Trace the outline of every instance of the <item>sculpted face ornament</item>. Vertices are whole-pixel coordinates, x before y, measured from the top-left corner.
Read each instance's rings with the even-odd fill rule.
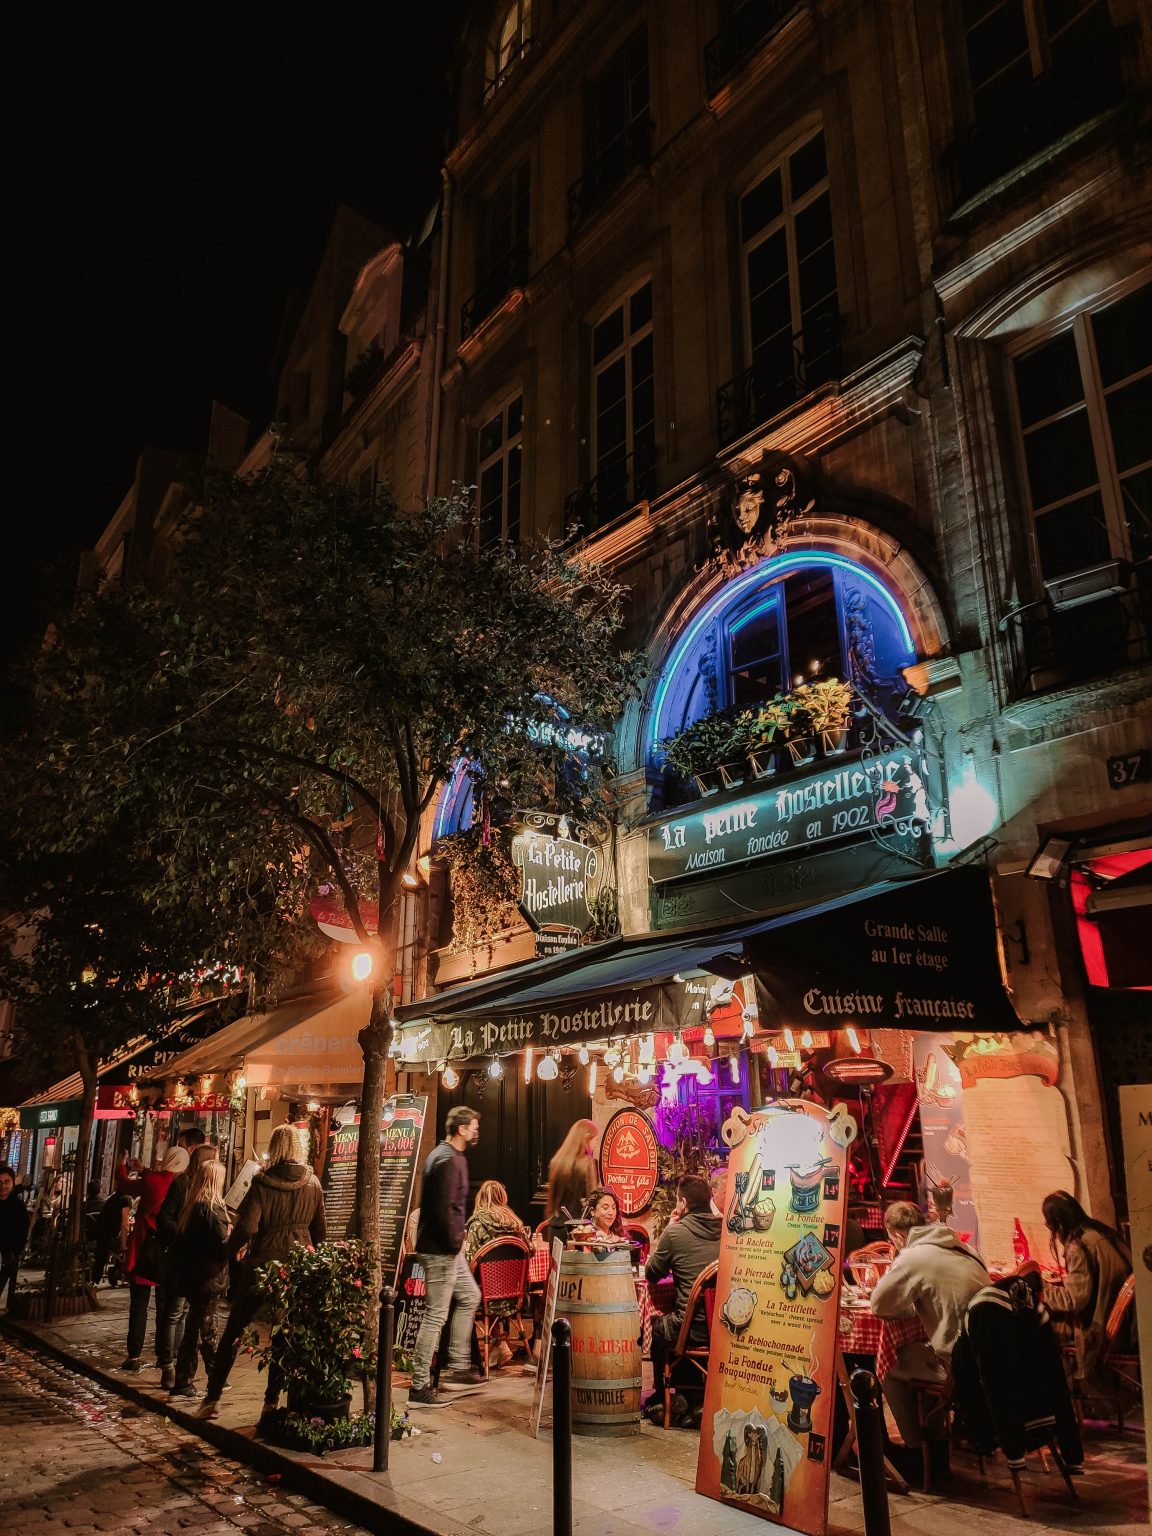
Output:
[[[748,469],[733,483],[728,495],[715,501],[709,514],[710,562],[727,575],[744,570],[774,551],[782,549],[802,519],[815,509],[817,502],[815,470],[805,459],[779,451],[764,454],[755,468]]]
[[[750,536],[754,531],[760,518],[763,506],[763,494],[761,489],[759,473],[747,477],[738,485],[733,507],[733,518],[740,531],[746,536]]]

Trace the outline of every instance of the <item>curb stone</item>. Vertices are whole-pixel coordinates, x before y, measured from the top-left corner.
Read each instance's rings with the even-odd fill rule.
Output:
[[[154,1397],[150,1393],[57,1346],[6,1315],[0,1318],[0,1335],[6,1335],[24,1347],[52,1359],[132,1403],[169,1420],[231,1458],[249,1464],[265,1475],[277,1475],[283,1484],[345,1519],[384,1536],[458,1536],[461,1527],[425,1523],[395,1507],[397,1500],[412,1507],[413,1502],[390,1492],[390,1503],[379,1502],[329,1476],[316,1467],[236,1429],[230,1429],[212,1420],[203,1420]],[[367,1469],[349,1469],[353,1475],[374,1475]]]

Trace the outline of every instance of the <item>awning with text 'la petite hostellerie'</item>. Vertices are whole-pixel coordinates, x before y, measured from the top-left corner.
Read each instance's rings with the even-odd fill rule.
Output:
[[[868,887],[825,903],[729,927],[633,939],[618,938],[444,992],[399,1009],[402,1059],[422,1063],[574,1044],[615,1036],[676,1031],[685,1024],[688,975],[755,975],[764,1025],[795,1024],[828,1029],[844,1023],[905,1030],[1014,1031],[1022,1028],[1003,985],[988,875],[980,868],[966,867]]]

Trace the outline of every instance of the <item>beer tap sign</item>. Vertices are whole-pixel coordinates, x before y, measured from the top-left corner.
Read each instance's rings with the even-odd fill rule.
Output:
[[[846,1191],[846,1150],[857,1129],[842,1104],[831,1111],[806,1100],[784,1100],[750,1112],[737,1107],[722,1130],[730,1151],[728,1204],[724,1217],[717,1281],[717,1301],[703,1411],[696,1486],[699,1492],[810,1536],[826,1533]]]

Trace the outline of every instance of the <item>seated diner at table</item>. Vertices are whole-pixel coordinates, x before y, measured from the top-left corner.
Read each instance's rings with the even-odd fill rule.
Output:
[[[618,1200],[613,1191],[604,1185],[593,1190],[585,1203],[582,1214],[584,1220],[592,1225],[595,1234],[592,1241],[598,1243],[615,1241],[625,1242],[626,1235]]]
[[[1082,1396],[1094,1396],[1094,1389],[1103,1386],[1110,1397],[1109,1384],[1096,1381],[1108,1317],[1132,1268],[1131,1254],[1117,1231],[1091,1217],[1068,1191],[1058,1190],[1044,1198],[1042,1209],[1054,1259],[1063,1273],[1063,1279],[1046,1282],[1043,1293],[1045,1304],[1057,1323],[1073,1329],[1076,1359],[1075,1390]],[[1124,1331],[1114,1347],[1119,1353],[1134,1352],[1135,1340],[1131,1333],[1135,1310],[1130,1308]]]
[[[695,1281],[702,1271],[718,1259],[723,1219],[711,1213],[711,1191],[707,1180],[694,1174],[680,1179],[677,1189],[677,1203],[670,1219],[645,1266],[645,1279],[658,1282],[671,1274],[675,1290],[675,1306],[670,1313],[653,1317],[651,1351],[656,1392],[653,1400],[660,1400],[665,1360],[675,1346]],[[708,1343],[708,1324],[702,1309],[694,1320],[690,1336],[692,1344]],[[685,1403],[676,1415],[682,1419],[686,1408]]]
[[[922,1433],[918,1419],[916,1393],[917,1382],[939,1383],[948,1380],[950,1357],[959,1334],[968,1302],[991,1278],[981,1258],[946,1226],[928,1222],[918,1206],[904,1200],[890,1205],[884,1213],[885,1227],[896,1254],[891,1266],[877,1282],[869,1297],[872,1313],[882,1319],[917,1318],[923,1331],[923,1340],[904,1342],[882,1385],[907,1452],[892,1459],[902,1474],[915,1483],[921,1471]],[[933,1475],[945,1475],[948,1469],[947,1441],[941,1434],[930,1434]]]

